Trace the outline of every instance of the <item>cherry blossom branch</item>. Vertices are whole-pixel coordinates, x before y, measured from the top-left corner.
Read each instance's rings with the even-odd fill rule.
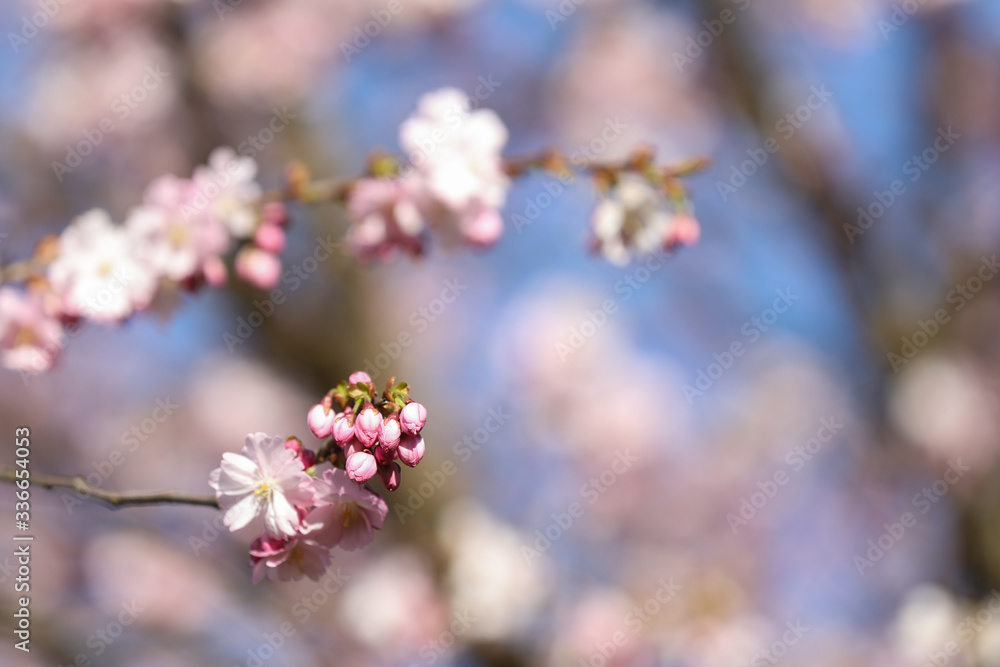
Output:
[[[0,284],[7,283],[19,283],[24,282],[34,275],[40,274],[42,268],[34,258],[31,258],[14,262],[4,266],[0,266]]]
[[[547,171],[557,176],[564,175],[575,176],[579,173],[591,173],[598,176],[612,175],[622,171],[640,171],[652,173],[670,189],[681,187],[678,179],[690,176],[706,168],[711,162],[705,157],[697,157],[684,160],[671,165],[655,166],[653,162],[654,152],[650,146],[640,146],[626,159],[613,162],[588,162],[584,164],[573,163],[559,147],[547,147],[531,153],[503,158],[503,170],[509,177],[520,177],[531,171]],[[401,168],[393,156],[377,155],[370,160],[367,174],[351,179],[326,179],[311,181],[308,168],[302,163],[294,162],[286,169],[287,187],[263,193],[261,203],[275,202],[312,204],[326,202],[345,202],[353,185],[361,178],[375,176],[397,176]]]
[[[125,507],[173,504],[211,507],[218,509],[219,505],[215,495],[186,494],[172,490],[157,492],[113,492],[89,485],[82,476],[67,476],[39,473],[32,473],[29,479],[32,485],[40,486],[46,489],[66,488],[93,499],[106,503],[115,509]],[[0,481],[14,484],[17,480],[15,468],[0,468]]]
[[[503,170],[511,177],[520,177],[531,171],[546,171],[554,175],[575,177],[582,172],[594,175],[600,185],[605,185],[617,174],[623,171],[643,172],[661,183],[666,191],[684,192],[680,179],[701,171],[709,165],[708,159],[703,157],[690,158],[671,165],[657,166],[653,163],[654,153],[652,147],[640,146],[626,159],[614,162],[590,162],[578,164],[569,159],[563,151],[556,147],[548,147],[532,153],[503,158]],[[261,193],[259,204],[280,203],[318,204],[323,203],[345,203],[355,183],[362,178],[374,176],[396,176],[402,168],[395,157],[378,154],[370,160],[368,173],[354,178],[336,178],[312,180],[308,167],[300,162],[293,162],[286,168],[286,186]],[[8,283],[24,283],[36,277],[42,276],[47,265],[54,258],[53,237],[44,239],[34,256],[0,267],[0,285]]]
[[[340,203],[351,223],[343,241],[360,261],[389,261],[400,255],[422,257],[436,236],[448,246],[458,242],[480,250],[496,244],[506,225],[501,215],[512,180],[534,170],[547,173],[567,185],[580,178],[590,181],[600,196],[590,216],[590,251],[622,266],[636,256],[695,244],[701,233],[683,178],[705,168],[707,160],[698,158],[667,165],[656,164],[654,147],[642,144],[620,161],[597,162],[551,147],[521,156],[502,156],[508,132],[494,111],[472,108],[469,98],[459,90],[446,88],[422,96],[414,113],[399,127],[403,157],[373,152],[365,171],[356,177],[314,180],[303,162],[289,163],[282,186],[264,193],[256,179],[258,167],[254,159],[221,146],[189,178],[165,175],[148,184],[141,204],[132,208],[123,223],[116,223],[106,209],[94,208],[76,217],[62,233],[41,238],[29,259],[0,268],[0,366],[33,374],[50,369],[59,356],[70,328],[87,321],[114,325],[142,312],[155,312],[176,293],[226,286],[231,272],[255,289],[272,290],[283,278],[281,254],[286,247],[287,204]],[[515,212],[510,221],[517,230],[531,221]],[[464,122],[454,126],[449,109],[463,113]],[[7,288],[5,282],[23,282],[27,289]]]

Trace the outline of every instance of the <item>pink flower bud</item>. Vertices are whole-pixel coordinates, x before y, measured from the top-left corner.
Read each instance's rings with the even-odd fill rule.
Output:
[[[337,415],[333,422],[332,429],[332,434],[336,442],[342,447],[350,441],[354,436],[354,420],[352,414],[346,411]]]
[[[252,246],[246,246],[237,253],[235,261],[236,272],[243,280],[260,289],[271,289],[279,282],[282,270],[280,259],[274,254]]]
[[[378,473],[380,478],[388,491],[394,491],[399,487],[401,479],[401,468],[397,462],[393,461],[386,466],[379,466]]]
[[[464,217],[460,222],[461,232],[470,244],[479,247],[488,247],[496,243],[503,234],[503,221],[499,212],[494,209],[482,209]]]
[[[350,440],[343,446],[344,448],[345,456],[348,458],[355,453],[359,452],[363,452],[365,449],[363,445],[355,438],[352,436]]]
[[[302,463],[304,468],[308,469],[314,465],[316,461],[315,453],[304,447],[297,437],[289,437],[284,444],[285,448],[294,452]]]
[[[423,457],[425,453],[425,446],[424,439],[418,436],[406,434],[401,437],[400,442],[396,451],[398,458],[405,464],[410,467],[415,467]]]
[[[384,420],[380,426],[379,435],[379,440],[381,444],[387,451],[392,452],[398,446],[400,437],[402,434],[399,420],[396,415],[390,415]]]
[[[273,537],[265,533],[251,544],[249,552],[251,557],[251,564],[255,563],[264,558],[272,556],[280,552],[284,547],[290,538],[281,538]]]
[[[354,436],[366,447],[370,447],[376,441],[383,419],[377,410],[370,404],[366,404],[355,420],[354,429]]]
[[[363,371],[358,371],[350,375],[348,380],[350,384],[362,383],[367,384],[374,384],[369,374]]]
[[[426,409],[422,404],[415,402],[410,402],[404,406],[400,414],[400,424],[404,432],[411,435],[417,435],[424,426],[426,421],[427,415]]]
[[[256,232],[254,238],[254,243],[257,247],[270,253],[279,254],[283,252],[286,246],[286,240],[285,233],[279,226],[272,224],[264,224],[259,227]]]
[[[372,451],[377,461],[381,465],[386,465],[394,460],[396,451],[385,448],[383,444],[379,443]]]
[[[329,437],[333,431],[333,427],[337,414],[330,409],[325,407],[321,404],[317,404],[310,409],[307,420],[310,429],[315,436],[321,439]]]
[[[267,225],[285,226],[289,221],[288,211],[285,205],[280,202],[269,202],[262,207],[262,222]]]
[[[224,286],[227,282],[228,274],[226,267],[222,260],[216,256],[211,256],[206,259],[202,267],[202,272],[207,284],[216,288]]]
[[[346,471],[349,477],[356,482],[363,483],[375,476],[377,469],[377,463],[375,458],[371,453],[362,450],[352,454],[347,458],[346,465]]]
[[[678,246],[689,246],[697,243],[700,237],[700,227],[696,218],[689,213],[684,212],[674,216],[671,227],[667,233],[664,244],[669,251]]]

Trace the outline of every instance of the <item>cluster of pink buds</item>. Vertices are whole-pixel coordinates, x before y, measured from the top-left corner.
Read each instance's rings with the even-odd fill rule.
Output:
[[[370,375],[359,371],[329,392],[308,414],[309,427],[317,437],[329,439],[316,453],[295,437],[281,438],[261,433],[249,434],[241,454],[226,452],[219,467],[211,473],[209,483],[216,493],[226,526],[233,532],[252,524],[262,524],[262,533],[249,548],[254,583],[264,578],[285,581],[300,579],[304,576],[317,580],[323,575],[335,548],[354,550],[366,546],[383,525],[388,511],[387,503],[365,483],[378,473],[389,492],[399,487],[401,470],[396,458],[412,468],[424,457],[425,445],[420,434],[428,416],[424,406],[409,399],[409,387],[391,377],[384,393],[377,397]]]
[[[332,389],[308,414],[308,424],[314,435],[322,439],[331,439],[321,453],[338,446],[343,453],[344,467],[350,479],[361,484],[378,475],[387,490],[394,491],[400,484],[401,468],[397,460],[410,467],[416,466],[424,456],[425,446],[421,433],[427,418],[427,408],[409,398],[409,386],[404,382],[394,385],[395,377],[390,379],[382,395],[378,396],[370,376],[364,372],[356,372],[345,382]]]

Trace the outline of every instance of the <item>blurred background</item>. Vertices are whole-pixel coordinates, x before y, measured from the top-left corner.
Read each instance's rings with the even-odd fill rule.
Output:
[[[187,297],[169,318],[140,318],[120,328],[88,326],[71,340],[57,369],[39,377],[5,372],[0,383],[0,420],[6,443],[16,425],[33,429],[33,471],[85,475],[109,490],[169,488],[208,494],[207,473],[251,431],[309,436],[304,415],[326,390],[356,369],[407,380],[429,411],[427,457],[390,497],[386,529],[361,553],[339,552],[325,581],[251,586],[246,550],[253,535],[221,533],[217,513],[196,506],[109,510],[62,492],[33,494],[32,653],[0,643],[2,665],[208,666],[505,665],[694,667],[1000,665],[1000,410],[1000,285],[994,256],[1000,241],[1000,3],[990,0],[561,0],[16,0],[0,9],[0,261],[26,257],[37,240],[97,204],[121,219],[150,180],[163,173],[189,174],[218,145],[238,146],[279,116],[292,120],[256,151],[264,188],[277,186],[288,159],[302,159],[319,175],[356,175],[372,149],[398,150],[397,129],[422,94],[448,84],[481,96],[508,124],[512,155],[550,145],[604,160],[625,157],[640,141],[654,144],[661,162],[709,155],[713,166],[689,181],[703,240],[663,265],[612,266],[585,252],[593,190],[582,181],[549,199],[544,175],[520,179],[507,197],[505,237],[488,253],[433,251],[425,259],[364,267],[338,248],[347,224],[338,207],[294,208],[281,304],[245,286]],[[0,606],[14,609],[12,556],[0,553]],[[0,497],[13,512],[13,488],[3,486]]]

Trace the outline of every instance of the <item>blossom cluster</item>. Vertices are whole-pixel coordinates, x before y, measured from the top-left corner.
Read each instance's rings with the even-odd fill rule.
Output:
[[[86,320],[117,324],[140,312],[168,309],[178,291],[223,285],[229,279],[226,258],[234,253],[233,266],[238,277],[260,289],[272,289],[281,279],[287,210],[281,201],[266,202],[256,179],[257,162],[228,148],[217,149],[188,179],[166,174],[148,185],[142,202],[117,225],[103,209],[93,209],[76,218],[61,235],[42,240],[31,261],[37,272],[24,279],[26,290],[0,286],[0,366],[36,374],[52,366],[65,342],[67,330]],[[541,157],[505,161],[501,154],[508,138],[507,128],[493,110],[475,108],[467,95],[456,88],[446,88],[421,96],[415,112],[400,125],[399,142],[407,158],[374,157],[367,175],[340,185],[310,181],[304,164],[290,168],[280,198],[308,203],[335,200],[343,203],[352,223],[347,235],[347,244],[360,259],[388,259],[402,252],[416,257],[424,253],[431,231],[448,245],[493,246],[504,232],[501,214],[512,176],[540,168],[572,179],[572,169],[557,151],[544,152]],[[604,196],[592,215],[593,246],[609,261],[625,265],[633,255],[695,244],[701,232],[678,178],[701,167],[697,160],[671,172],[653,166],[651,150],[641,148],[624,164],[586,165]],[[397,453],[395,444],[372,449],[360,430],[355,443],[337,440],[349,454],[363,453],[347,471],[359,478],[376,468],[392,484],[393,456],[406,463],[415,455]],[[379,409],[362,405],[346,410],[342,420],[374,421]],[[403,452],[414,443],[402,427]],[[381,414],[382,419],[402,420],[403,407],[396,416]]]
[[[489,109],[473,109],[469,97],[457,88],[446,88],[425,95],[419,100],[417,110],[400,125],[399,142],[406,155],[406,164],[401,166],[393,161],[384,161],[375,175],[357,180],[348,194],[347,209],[353,225],[348,237],[350,245],[360,257],[385,259],[401,252],[416,256],[424,252],[430,227],[447,244],[454,245],[463,242],[476,247],[489,247],[502,236],[503,222],[500,214],[510,183],[501,153],[508,139],[507,129],[497,114]]]
[[[634,254],[648,254],[660,251],[672,251],[678,247],[696,244],[700,236],[700,227],[696,219],[686,206],[673,205],[664,189],[644,174],[625,171],[616,175],[605,196],[594,209],[591,220],[595,250],[610,262],[620,265],[628,264]]]
[[[34,260],[45,269],[27,282],[27,290],[0,287],[0,364],[13,370],[36,373],[49,369],[65,342],[65,327],[75,327],[83,321],[118,323],[146,310],[164,308],[178,289],[193,291],[204,285],[222,286],[229,274],[223,258],[238,244],[234,267],[239,277],[263,289],[275,285],[282,271],[278,254],[284,249],[287,214],[281,203],[260,206],[261,190],[255,179],[258,165],[250,158],[237,156],[230,148],[219,148],[211,154],[208,165],[197,168],[190,179],[167,175],[158,178],[146,188],[142,204],[130,211],[123,224],[115,224],[106,210],[96,208],[77,217],[58,237],[46,239],[37,248]]]
[[[380,408],[374,408],[374,387],[368,375],[359,371],[327,395],[342,409],[339,413],[321,404],[309,411],[308,420],[312,432],[328,438],[337,428],[335,437],[317,452],[307,449],[297,437],[281,438],[261,433],[249,434],[241,454],[226,452],[219,467],[210,474],[209,482],[217,496],[225,525],[233,532],[254,524],[262,524],[262,531],[249,550],[254,584],[265,578],[272,580],[320,579],[329,564],[333,548],[355,550],[368,545],[384,523],[389,507],[379,495],[362,485],[378,472],[389,491],[398,487],[400,469],[394,458],[412,466],[417,464],[425,451],[420,432],[426,420],[426,408],[410,400],[406,383],[387,388]],[[334,442],[341,446],[345,457],[337,456]],[[374,419],[382,410],[387,413],[384,418]],[[343,420],[350,414],[349,424]]]
[[[382,397],[376,397],[374,384],[367,373],[359,371],[351,375],[348,380],[330,391],[322,400],[309,411],[308,420],[310,429],[317,438],[332,438],[331,443],[343,450],[346,473],[354,482],[365,483],[377,474],[389,492],[399,487],[401,468],[397,460],[410,467],[416,466],[424,456],[425,444],[421,433],[427,418],[426,407],[408,398],[409,389],[405,382],[393,386],[393,378]]]

